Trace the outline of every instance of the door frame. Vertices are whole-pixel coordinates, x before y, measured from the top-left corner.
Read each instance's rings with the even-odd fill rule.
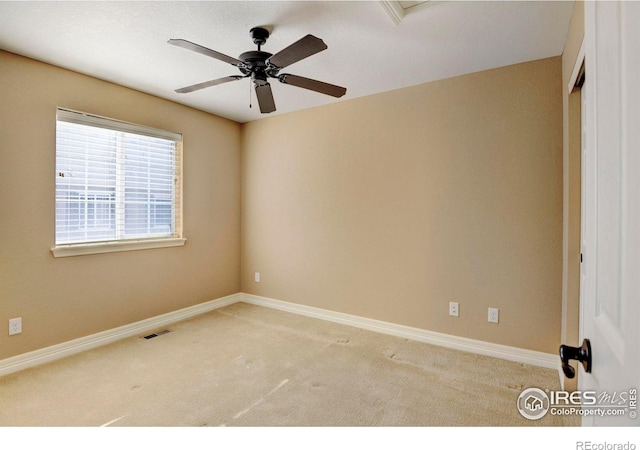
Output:
[[[569,241],[570,237],[569,222],[569,213],[570,209],[569,198],[569,192],[571,188],[569,176],[571,146],[570,136],[567,134],[567,140],[563,145],[563,259],[563,272],[561,334],[561,342],[566,344],[568,341],[567,330],[569,303],[569,290],[568,286],[570,282],[569,277]],[[567,121],[566,126],[569,126],[570,118],[570,97],[578,82],[578,79],[585,64],[585,40],[583,35],[574,63],[571,75],[567,84],[565,98],[563,99],[566,103],[567,113]],[[565,390],[565,376],[559,363],[558,370],[561,389]],[[581,125],[580,134],[583,135],[584,123],[584,110],[581,99]],[[579,322],[578,327],[582,330],[582,309],[580,308],[578,320]],[[581,198],[582,196],[582,185],[581,188]]]

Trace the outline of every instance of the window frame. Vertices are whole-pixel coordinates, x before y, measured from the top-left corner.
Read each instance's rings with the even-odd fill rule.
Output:
[[[172,219],[174,223],[174,230],[172,235],[159,237],[155,236],[126,239],[100,240],[93,242],[76,242],[55,244],[50,250],[54,257],[64,257],[137,250],[164,248],[182,246],[186,243],[186,239],[182,234],[182,183],[182,135],[142,125],[135,124],[84,112],[58,107],[56,117],[56,129],[58,121],[73,123],[118,131],[174,141],[176,145],[176,165],[174,171],[175,183],[173,201],[175,208],[175,213]],[[57,185],[56,181],[56,190],[54,190],[54,202],[57,208],[58,201],[56,197]],[[54,218],[54,235],[57,231],[57,225]],[[58,147],[56,143],[56,161],[58,154]],[[56,172],[56,178],[60,175]]]

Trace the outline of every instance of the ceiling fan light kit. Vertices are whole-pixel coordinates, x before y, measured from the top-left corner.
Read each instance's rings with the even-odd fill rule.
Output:
[[[273,78],[285,84],[302,88],[338,98],[346,94],[346,88],[316,80],[290,74],[281,74],[279,71],[292,64],[324,50],[328,48],[321,39],[309,34],[285,48],[275,54],[262,51],[261,47],[265,44],[269,36],[269,32],[266,28],[257,27],[250,29],[250,36],[258,49],[242,53],[237,59],[199,45],[183,39],[170,39],[167,43],[202,54],[232,65],[239,69],[242,75],[233,75],[208,81],[177,89],[175,93],[187,93],[229,82],[251,77],[254,86],[261,113],[269,113],[276,110],[275,103],[268,78]]]

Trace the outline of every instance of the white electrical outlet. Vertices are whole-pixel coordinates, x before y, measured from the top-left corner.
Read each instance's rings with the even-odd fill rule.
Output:
[[[499,323],[499,309],[497,308],[488,308],[488,321],[492,323]]]
[[[254,281],[257,282],[255,283],[260,282],[260,274],[259,272],[255,272],[254,277]]]
[[[13,335],[20,334],[22,331],[22,325],[21,318],[12,318],[14,319],[9,319],[9,335]]]
[[[459,315],[459,303],[457,302],[449,302],[449,315],[452,316],[458,317]]]

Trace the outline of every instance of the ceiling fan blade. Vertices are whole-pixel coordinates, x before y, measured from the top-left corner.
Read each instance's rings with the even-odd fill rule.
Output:
[[[238,75],[236,76],[229,76],[221,78],[200,83],[189,86],[175,90],[176,93],[187,93],[213,86],[221,84],[232,81],[236,81],[245,77]]]
[[[267,63],[278,68],[283,68],[328,48],[326,44],[321,39],[309,34],[270,57],[267,61]]]
[[[243,62],[237,59],[199,45],[183,39],[170,39],[167,43],[189,50],[211,57],[238,67],[245,65]]]
[[[346,94],[346,88],[331,84],[295,75],[287,74],[281,74],[278,78],[282,83],[291,85],[314,91],[324,94],[339,98]]]
[[[262,85],[256,85],[255,90],[259,105],[261,113],[270,113],[276,110],[275,104],[270,85],[269,83],[266,83]]]

